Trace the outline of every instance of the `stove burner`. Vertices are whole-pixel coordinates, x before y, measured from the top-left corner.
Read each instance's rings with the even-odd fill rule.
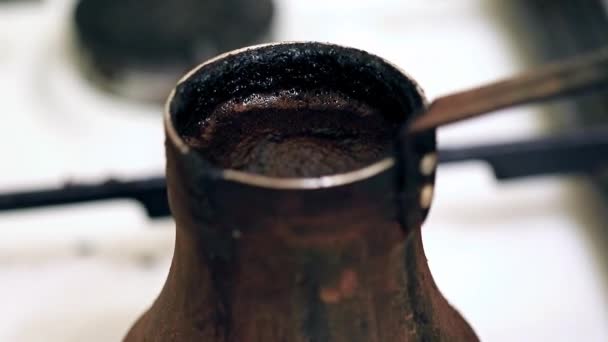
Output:
[[[262,41],[269,32],[274,8],[271,0],[149,0],[144,2],[133,0],[79,0],[74,15],[77,46],[81,52],[85,74],[96,83],[107,90],[131,98],[152,101],[163,101],[179,77],[186,71],[201,61],[223,52]]]

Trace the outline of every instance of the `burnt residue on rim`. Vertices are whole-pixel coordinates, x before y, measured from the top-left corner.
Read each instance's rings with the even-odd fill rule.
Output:
[[[318,43],[294,43],[263,46],[239,52],[203,66],[177,87],[175,95],[170,104],[173,124],[181,138],[214,166],[220,169],[233,169],[275,177],[298,178],[339,174],[363,168],[389,156],[398,128],[424,104],[416,85],[396,69],[380,58],[359,50]]]

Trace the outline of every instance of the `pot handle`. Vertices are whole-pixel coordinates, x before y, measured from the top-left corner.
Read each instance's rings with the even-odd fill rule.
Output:
[[[410,119],[399,132],[396,156],[399,186],[400,220],[407,227],[422,223],[427,216],[433,196],[437,159],[435,139],[436,127],[486,114],[501,109],[518,105],[535,103],[603,89],[608,86],[608,48],[602,48],[586,55],[578,56],[569,60],[547,65],[521,75],[450,95],[440,97]]]
[[[428,215],[433,200],[435,187],[435,178],[438,161],[436,142],[436,130],[432,129],[414,134],[408,133],[408,126],[416,118],[423,113],[424,109],[411,117],[400,131],[396,140],[395,155],[396,167],[397,197],[399,221],[404,228],[420,227]]]

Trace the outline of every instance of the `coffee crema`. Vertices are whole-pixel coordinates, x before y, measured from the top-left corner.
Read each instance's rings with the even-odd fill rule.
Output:
[[[390,121],[386,115],[359,101],[354,100],[343,94],[321,90],[303,92],[293,89],[267,94],[254,94],[242,99],[233,99],[220,105],[203,119],[190,127],[184,139],[188,145],[202,154],[204,158],[219,168],[232,169],[275,177],[295,178],[304,177],[315,177],[348,172],[370,165],[388,155],[398,123]]]

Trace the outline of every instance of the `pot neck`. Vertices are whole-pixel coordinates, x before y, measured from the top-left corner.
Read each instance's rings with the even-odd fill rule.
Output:
[[[167,178],[171,208],[179,226],[190,228],[193,234],[204,235],[204,227],[210,227],[238,236],[260,232],[279,226],[296,231],[298,238],[309,239],[321,239],[333,232],[340,234],[347,233],[356,225],[367,226],[387,222],[395,222],[399,215],[399,200],[395,171],[392,166],[378,172],[367,178],[337,186],[299,189],[284,189],[258,186],[228,179],[208,166],[196,152],[183,153],[171,145],[167,143]]]

